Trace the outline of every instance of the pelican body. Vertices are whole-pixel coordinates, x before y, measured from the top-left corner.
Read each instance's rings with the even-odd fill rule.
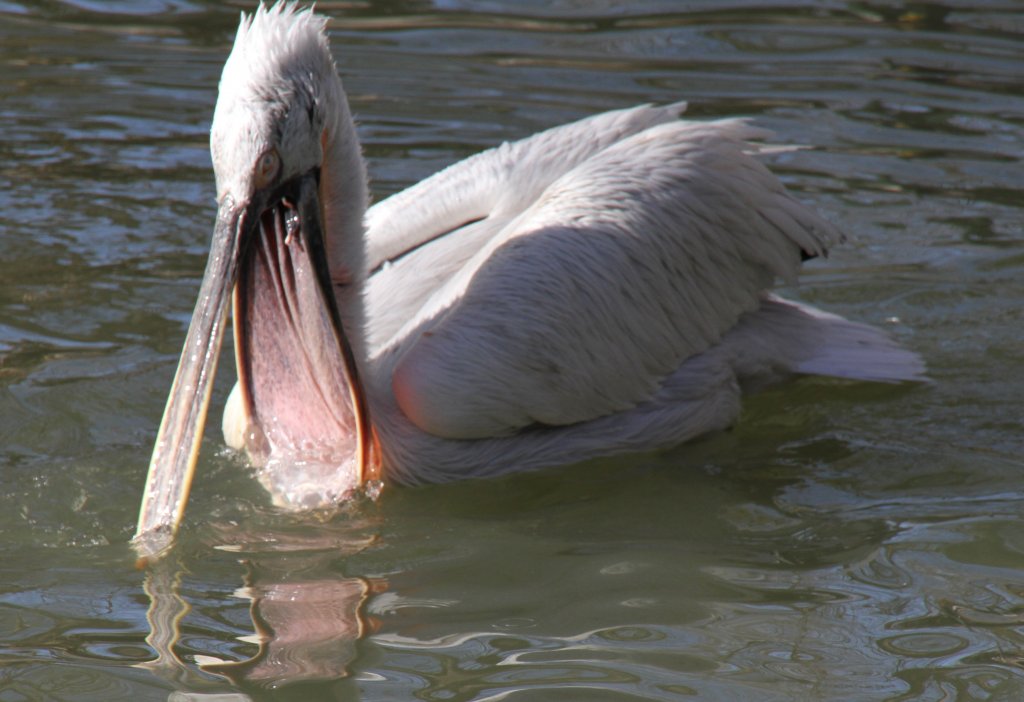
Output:
[[[601,114],[475,155],[367,209],[367,175],[345,94],[327,43],[324,18],[285,3],[243,17],[222,77],[210,138],[219,206],[207,269],[152,458],[135,544],[143,555],[155,555],[170,543],[187,499],[231,300],[238,380],[225,409],[223,427],[227,444],[246,453],[277,504],[300,509],[336,504],[370,480],[414,484],[502,474],[610,454],[674,446],[736,422],[743,392],[799,373],[887,382],[922,379],[923,363],[878,330],[774,296],[768,291],[777,279],[793,281],[803,260],[825,254],[842,237],[833,226],[793,198],[758,158],[757,142],[768,135],[742,120],[687,121],[680,118],[685,105],[643,106]]]

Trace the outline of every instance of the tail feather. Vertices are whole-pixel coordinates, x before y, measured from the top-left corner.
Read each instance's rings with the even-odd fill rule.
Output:
[[[925,364],[919,355],[902,347],[882,330],[804,305],[768,295],[757,311],[747,314],[724,341],[733,347],[737,372],[745,386],[760,386],[790,374],[808,374],[887,383],[928,381]]]

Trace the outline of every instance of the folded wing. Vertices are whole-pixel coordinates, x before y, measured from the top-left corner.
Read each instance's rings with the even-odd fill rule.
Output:
[[[403,412],[422,430],[451,439],[508,435],[530,425],[566,425],[629,409],[649,398],[682,362],[716,344],[744,312],[755,310],[777,277],[793,279],[803,257],[821,255],[839,233],[789,195],[779,181],[753,156],[750,141],[766,135],[738,119],[703,123],[681,121],[667,108],[636,108],[632,129],[600,130],[601,119],[628,124],[631,111],[603,115],[479,155],[382,204],[371,219],[371,259],[381,262],[368,287],[368,320],[388,319],[370,333],[378,362],[390,370],[394,395]],[[430,210],[423,216],[402,218],[403,211]]]

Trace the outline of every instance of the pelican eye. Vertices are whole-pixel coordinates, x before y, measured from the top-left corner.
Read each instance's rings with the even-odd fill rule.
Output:
[[[257,159],[254,170],[254,182],[257,188],[264,188],[270,185],[276,178],[280,169],[280,158],[276,150],[272,148],[266,151]]]

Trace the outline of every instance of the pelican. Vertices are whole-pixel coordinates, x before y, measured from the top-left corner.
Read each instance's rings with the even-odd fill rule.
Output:
[[[242,19],[221,79],[210,136],[218,205],[208,264],[153,453],[135,543],[141,554],[154,556],[170,544],[187,500],[231,302],[238,378],[223,415],[225,442],[246,454],[277,505],[308,510],[343,501],[365,485],[428,483],[564,464],[602,455],[670,447],[735,423],[743,392],[801,373],[888,382],[923,379],[923,363],[880,331],[770,294],[775,280],[793,281],[802,260],[824,255],[842,237],[832,225],[796,200],[757,158],[767,133],[742,120],[688,121],[680,117],[686,105],[644,106],[604,113],[480,153],[368,208],[367,174],[346,97],[325,34],[326,18],[280,2]]]

